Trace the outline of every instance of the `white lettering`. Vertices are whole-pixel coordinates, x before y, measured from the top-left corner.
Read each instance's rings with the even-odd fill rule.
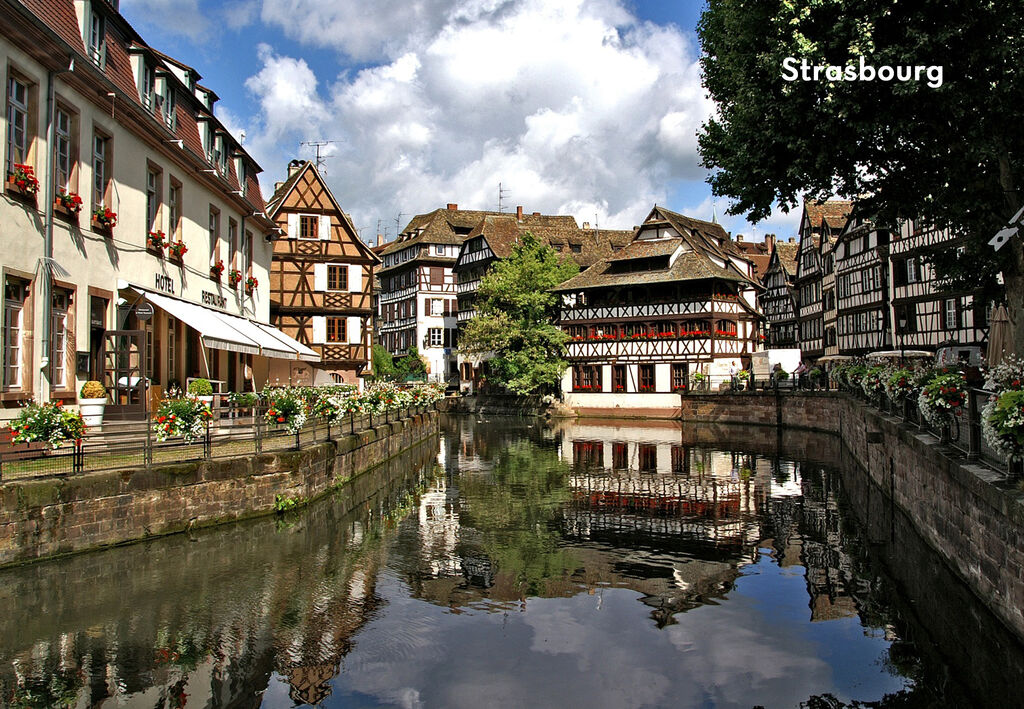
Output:
[[[930,66],[927,68],[928,86],[933,89],[941,87],[943,83],[943,66],[940,65],[936,66]]]
[[[862,55],[859,60],[859,79],[862,81],[873,81],[875,77],[875,70],[873,66],[866,65],[864,57]]]
[[[807,81],[819,81],[823,79],[830,82],[853,81],[876,81],[890,82],[895,80],[903,82],[912,80],[921,81],[924,74],[928,80],[927,85],[932,88],[942,87],[944,66],[885,65],[878,67],[868,64],[864,56],[859,56],[856,64],[838,65],[812,65],[804,58],[786,57],[782,62],[782,80],[789,82],[798,80]]]
[[[885,82],[892,81],[894,76],[894,72],[892,66],[884,65],[878,69],[878,79]]]
[[[796,81],[799,75],[799,74],[796,68],[797,60],[793,57],[789,57],[783,60],[783,68],[782,79],[788,82]]]
[[[827,80],[832,81],[842,81],[843,77],[843,68],[835,65],[829,65],[826,69],[825,75]]]

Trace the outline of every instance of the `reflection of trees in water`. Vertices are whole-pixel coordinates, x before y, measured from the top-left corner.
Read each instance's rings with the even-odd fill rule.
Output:
[[[0,617],[0,704],[26,706],[60,706],[82,701],[91,706],[112,697],[133,699],[149,706],[175,707],[187,702],[211,707],[249,705],[265,690],[274,671],[286,677],[294,701],[316,703],[329,693],[328,681],[337,674],[339,662],[353,648],[358,631],[379,612],[383,602],[375,588],[394,526],[393,509],[408,513],[425,467],[436,455],[436,448],[427,445],[361,476],[334,495],[294,515],[291,526],[280,527],[272,517],[87,555],[7,571],[0,575],[0,598],[9,612]]]

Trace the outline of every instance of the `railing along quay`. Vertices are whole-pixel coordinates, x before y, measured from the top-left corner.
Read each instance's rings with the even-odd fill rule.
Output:
[[[381,414],[349,414],[338,424],[330,425],[326,420],[310,418],[299,432],[291,433],[285,425],[269,424],[266,419],[267,405],[247,407],[230,404],[215,408],[215,420],[207,424],[203,436],[189,443],[178,437],[159,442],[152,428],[152,421],[104,422],[101,427],[89,429],[81,441],[54,450],[42,443],[5,445],[0,450],[0,481],[74,475],[82,473],[191,462],[297,449],[345,435],[360,433],[381,424],[400,421],[436,409],[436,404],[406,407]]]

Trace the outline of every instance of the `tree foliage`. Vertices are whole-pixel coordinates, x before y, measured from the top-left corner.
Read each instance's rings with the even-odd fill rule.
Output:
[[[469,321],[460,336],[460,349],[464,354],[482,356],[493,354],[488,361],[494,382],[515,393],[532,394],[555,391],[567,364],[564,359],[567,336],[554,325],[559,302],[550,289],[577,274],[580,268],[570,259],[560,256],[552,248],[528,233],[514,248],[511,256],[499,262],[482,278],[478,291],[477,316]]]
[[[710,0],[698,27],[703,49],[704,82],[719,110],[703,127],[697,139],[704,164],[715,171],[710,180],[715,193],[735,199],[731,212],[756,220],[767,217],[775,201],[785,208],[797,207],[803,194],[821,199],[836,195],[858,198],[858,209],[888,228],[905,219],[921,219],[965,237],[962,251],[951,249],[931,257],[950,288],[982,287],[995,294],[995,273],[1004,271],[1014,323],[1024,323],[1024,252],[1019,238],[996,254],[986,243],[1021,206],[1021,161],[1024,154],[1024,87],[1019,70],[1024,60],[1024,3],[993,0],[869,0],[852,4],[842,0]],[[934,89],[925,81],[783,81],[784,60],[789,57],[816,65],[857,66],[861,57],[870,66],[943,66],[943,85]]]
[[[382,345],[377,344],[372,347],[372,366],[374,377],[379,380],[403,382],[412,379],[425,379],[426,366],[418,352],[418,348],[414,346],[410,348],[405,356],[396,360]]]

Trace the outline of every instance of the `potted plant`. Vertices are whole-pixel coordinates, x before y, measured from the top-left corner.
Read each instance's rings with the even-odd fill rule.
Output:
[[[100,206],[95,209],[92,214],[92,227],[109,233],[117,223],[117,214],[108,208]]]
[[[258,280],[254,277],[251,276],[246,279],[245,284],[245,289],[246,293],[251,294],[258,286]]]
[[[39,187],[38,179],[34,175],[34,169],[30,166],[26,164],[14,164],[13,171],[8,174],[7,181],[7,188],[26,196],[34,198],[38,191]]]
[[[91,380],[86,382],[80,390],[79,405],[79,410],[87,426],[98,426],[102,425],[107,397],[107,392],[100,381]]]
[[[709,387],[710,381],[709,376],[700,372],[695,372],[693,375],[693,389],[696,391],[707,391]]]
[[[60,193],[56,196],[54,206],[57,211],[62,212],[71,217],[76,217],[82,211],[83,205],[83,200],[79,195],[62,189]]]
[[[212,265],[210,269],[211,277],[213,280],[218,281],[220,280],[225,269],[225,266],[223,260],[219,260],[216,264]]]
[[[160,404],[153,420],[153,429],[159,442],[165,441],[169,438],[175,436],[182,436],[186,444],[204,436],[208,423],[213,417],[209,405],[196,396],[189,396],[184,398],[174,399],[164,399]]]
[[[236,269],[231,269],[229,272],[229,284],[232,288],[236,288],[238,284],[242,281],[242,274],[240,270]]]
[[[924,385],[918,398],[918,404],[922,415],[930,424],[944,429],[952,423],[954,415],[961,415],[967,391],[966,384],[963,376],[958,373],[951,373],[937,375]]]
[[[53,403],[48,402],[41,404],[33,403],[23,409],[10,427],[12,432],[12,443],[46,442],[55,450],[68,441],[79,441],[85,434],[85,422],[80,413],[63,409],[61,402]]]
[[[158,230],[149,232],[147,236],[147,248],[153,251],[161,252],[168,246],[165,242],[165,235],[163,231]]]
[[[306,403],[298,396],[285,390],[274,392],[274,397],[271,401],[265,416],[268,423],[286,426],[289,432],[294,434],[301,430],[306,421]]]
[[[189,384],[187,388],[188,394],[199,398],[199,400],[209,406],[212,406],[213,398],[213,389],[210,381],[204,378],[193,379]]]
[[[168,252],[171,258],[181,263],[184,255],[188,250],[187,246],[180,240],[174,242],[170,242],[167,246]]]

